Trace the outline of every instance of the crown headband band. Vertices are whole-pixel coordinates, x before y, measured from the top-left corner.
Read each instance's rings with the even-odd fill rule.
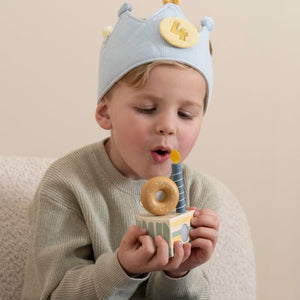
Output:
[[[98,103],[114,84],[132,69],[143,64],[155,61],[164,60],[174,61],[188,65],[199,71],[204,77],[207,83],[206,108],[207,109],[211,96],[213,81],[213,73],[212,64],[209,46],[209,35],[213,28],[213,22],[211,18],[205,17],[201,23],[203,27],[200,32],[192,25],[184,15],[179,6],[173,3],[166,3],[161,9],[145,20],[138,18],[131,13],[132,9],[130,4],[126,3],[119,9],[119,19],[114,28],[108,27],[104,28],[104,40],[101,49],[99,67]]]

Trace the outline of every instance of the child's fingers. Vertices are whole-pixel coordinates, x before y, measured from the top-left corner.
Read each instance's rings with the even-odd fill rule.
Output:
[[[185,209],[190,210],[195,210],[195,214],[193,215],[197,214],[196,215],[204,214],[208,215],[217,216],[217,213],[214,211],[210,209],[202,208],[204,209],[199,209],[193,206],[194,207],[188,207]]]
[[[200,227],[200,226],[213,228],[217,230],[218,230],[220,223],[218,217],[216,213],[210,210],[197,210],[196,212],[195,210],[194,216],[191,220],[191,225],[194,227]]]
[[[182,264],[184,256],[184,250],[183,245],[181,241],[176,241],[174,245],[174,255],[169,261],[167,268],[167,270],[175,270]]]
[[[155,246],[151,237],[147,235],[143,235],[138,238],[138,240],[139,248],[133,251],[129,251],[127,252],[131,252],[126,258],[126,259],[123,265],[129,274],[135,274],[146,273],[152,271],[148,264],[151,260],[154,255],[156,251]]]
[[[218,237],[218,231],[212,228],[204,227],[199,227],[192,229],[190,232],[190,236],[192,240],[194,240],[200,238],[210,240],[213,244],[214,245],[216,244]]]
[[[153,246],[151,247],[151,242],[146,240],[153,239],[145,234],[147,233],[147,230],[134,225],[131,225],[125,233],[121,241],[120,246],[118,252],[118,259],[121,265],[127,274],[133,275],[142,273],[146,272],[140,267],[143,266],[145,262],[149,260],[150,252],[155,252],[155,247]],[[152,250],[148,250],[149,248],[149,243]],[[144,257],[146,253],[146,258]]]
[[[143,260],[141,261],[147,262],[153,257],[156,252],[156,248],[152,238],[148,235],[144,235],[139,237],[140,246],[136,253],[136,260],[138,261]]]
[[[188,243],[184,244],[184,254],[182,262],[184,262],[190,257],[191,253],[191,243]]]
[[[206,208],[202,209],[196,209],[197,212],[198,210],[199,215],[207,215],[216,216],[217,218],[217,213],[213,210],[209,209],[205,209]]]
[[[198,238],[198,239],[191,241],[192,248],[197,248],[201,249],[202,254],[206,257],[210,257],[211,253],[212,254],[214,247],[213,242],[207,239]]]
[[[197,210],[197,208],[195,207],[186,207],[187,210]]]
[[[131,225],[133,226],[130,226],[124,235],[121,242],[120,247],[121,247],[125,250],[133,249],[134,244],[135,246],[140,236],[145,235],[147,232],[148,231],[144,228],[139,227],[135,225]]]
[[[182,269],[182,267],[185,261],[187,261],[191,254],[191,244],[189,243],[182,245],[182,242],[176,242],[174,245],[175,250],[175,254],[173,258],[171,258],[168,264],[165,268],[164,270],[167,275],[171,277],[180,277],[184,276],[188,272],[189,268],[185,269],[186,268]]]
[[[169,260],[169,248],[167,243],[162,236],[159,235],[155,237],[155,242],[157,247],[156,252],[156,254],[152,262],[152,263],[161,268],[167,264]]]

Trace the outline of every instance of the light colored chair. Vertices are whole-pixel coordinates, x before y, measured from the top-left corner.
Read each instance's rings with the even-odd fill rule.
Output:
[[[5,156],[0,156],[0,300],[20,299],[22,289],[26,254],[29,241],[29,226],[27,222],[27,205],[34,195],[36,189],[45,171],[53,160],[49,158]],[[212,178],[217,188],[221,201],[219,216],[221,224],[219,234],[219,239],[214,253],[207,266],[210,278],[212,299],[227,300],[251,300],[256,299],[256,288],[255,265],[252,241],[246,217],[238,201],[223,184]]]

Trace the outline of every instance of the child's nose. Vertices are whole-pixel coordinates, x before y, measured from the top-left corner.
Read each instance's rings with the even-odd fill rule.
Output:
[[[165,116],[166,117],[160,118],[161,119],[157,122],[156,127],[156,133],[160,135],[172,135],[176,133],[176,127],[174,122],[169,118]]]

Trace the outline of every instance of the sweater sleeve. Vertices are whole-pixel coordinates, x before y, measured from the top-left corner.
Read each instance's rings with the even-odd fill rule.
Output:
[[[31,211],[33,241],[29,249],[28,262],[26,268],[25,285],[23,295],[23,299],[113,299],[128,299],[135,291],[140,283],[148,279],[146,278],[130,278],[123,270],[118,261],[116,253],[104,253],[94,260],[92,248],[88,230],[86,225],[76,211],[64,206],[50,198],[45,196],[36,199]]]
[[[204,266],[200,266],[190,271],[185,277],[179,278],[171,278],[167,276],[164,272],[154,272],[151,276],[147,288],[147,296],[150,299],[189,299],[206,300],[210,299],[210,292],[208,279],[204,270]]]

